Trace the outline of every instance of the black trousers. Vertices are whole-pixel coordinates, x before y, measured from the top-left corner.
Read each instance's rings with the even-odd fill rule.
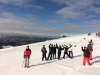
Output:
[[[53,53],[49,52],[47,60],[49,60],[49,56],[51,61],[52,59],[52,54]]]
[[[44,60],[44,57],[46,61],[46,54],[42,54],[42,60]]]
[[[68,51],[65,51],[63,57],[64,59],[65,57],[66,53],[69,58],[69,56]]]
[[[58,59],[60,59],[61,53],[60,51],[58,54]]]

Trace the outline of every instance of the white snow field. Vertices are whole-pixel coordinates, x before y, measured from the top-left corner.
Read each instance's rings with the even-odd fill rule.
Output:
[[[96,37],[95,34],[90,35],[92,36],[87,36],[87,34],[82,34],[84,35],[79,35],[70,37],[57,39],[44,42],[37,43],[31,44],[29,44],[30,48],[32,51],[32,53],[30,59],[30,67],[28,68],[23,68],[23,53],[26,47],[26,45],[23,46],[13,47],[5,49],[1,49],[0,52],[0,75],[100,75],[100,37]],[[64,52],[65,51],[62,51],[61,58],[61,60],[58,60],[42,61],[42,57],[41,48],[44,44],[45,45],[47,50],[49,49],[48,46],[50,43],[55,44],[57,43],[61,45],[65,45],[64,44],[68,45],[70,44],[75,45],[77,46],[73,48],[74,57],[75,58],[71,59],[66,56],[66,58],[64,59],[62,59]],[[82,64],[83,58],[83,52],[81,50],[81,46],[87,46],[88,42],[92,39],[94,43],[93,50],[94,48],[93,53],[93,60],[91,60],[91,66],[85,65],[87,66],[83,66]],[[86,38],[85,40],[82,38]],[[48,56],[48,53],[47,54]]]

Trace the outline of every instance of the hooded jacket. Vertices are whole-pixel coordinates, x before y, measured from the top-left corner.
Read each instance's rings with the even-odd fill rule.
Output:
[[[87,50],[83,49],[83,48],[82,46],[83,56],[88,57],[90,57],[90,53],[88,49]]]
[[[24,52],[24,58],[30,58],[31,52],[31,50],[30,49],[26,49]]]
[[[41,50],[42,54],[46,54],[47,52],[46,48],[44,47],[43,46]]]

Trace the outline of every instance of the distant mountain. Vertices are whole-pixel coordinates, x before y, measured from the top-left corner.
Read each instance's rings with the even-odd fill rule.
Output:
[[[9,46],[18,46],[32,43],[42,42],[48,40],[55,39],[53,38],[49,38],[43,37],[39,37],[25,36],[11,36],[5,35],[1,35],[0,38],[0,49],[1,49],[5,46],[9,47],[7,46],[11,45]]]

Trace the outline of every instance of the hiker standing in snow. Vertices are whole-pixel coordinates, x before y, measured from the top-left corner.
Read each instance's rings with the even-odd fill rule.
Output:
[[[56,59],[56,46],[54,44],[53,49],[53,53],[52,51],[53,55],[53,59]]]
[[[90,41],[92,45],[94,44],[92,40],[92,38]]]
[[[90,52],[90,60],[92,60],[92,57],[93,45],[90,41],[87,47]]]
[[[30,51],[29,46],[26,46],[26,50],[24,52],[24,63],[25,61],[24,66],[25,67],[29,68],[29,61],[31,53],[31,49]]]
[[[66,53],[69,58],[68,49],[69,49],[68,46],[64,45],[66,46],[62,46],[65,48],[63,57],[65,60],[65,54],[66,56]]]
[[[49,52],[47,60],[49,60],[49,56],[51,61],[52,59],[52,57],[53,45],[50,44],[49,47]]]
[[[87,47],[84,47],[84,50],[83,47],[81,47],[82,49],[84,58],[83,59],[83,64],[85,67],[86,64],[86,60],[87,62],[90,67],[90,53]]]
[[[61,55],[61,51],[65,49],[61,47],[61,45],[59,45],[59,48],[57,44],[56,43],[56,46],[58,50],[58,60],[59,60]]]
[[[45,47],[45,46],[44,44],[41,50],[42,54],[42,62],[45,57],[45,61],[46,59],[46,55],[47,51]]]
[[[73,58],[73,49],[71,44],[69,44],[69,57],[72,58]]]

